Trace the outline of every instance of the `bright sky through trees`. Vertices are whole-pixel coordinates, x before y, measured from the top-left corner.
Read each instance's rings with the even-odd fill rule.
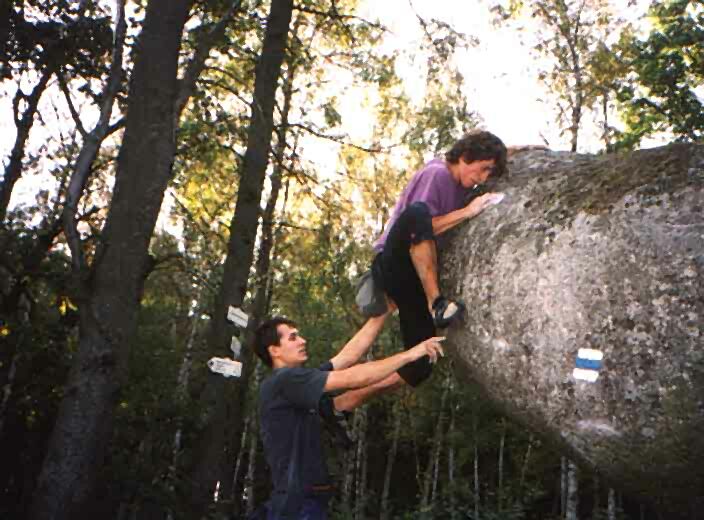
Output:
[[[435,18],[451,24],[456,30],[478,39],[478,46],[459,53],[458,67],[465,77],[466,88],[465,92],[471,109],[477,111],[483,119],[485,128],[497,134],[509,144],[543,144],[543,135],[552,149],[569,149],[569,136],[559,136],[551,101],[545,98],[545,88],[537,82],[538,64],[531,50],[531,31],[521,32],[512,27],[492,25],[492,15],[489,1],[423,0],[393,0],[385,2],[367,0],[361,13],[368,18],[378,17],[394,34],[388,43],[400,49],[421,37],[421,30],[416,20],[416,13],[426,19]],[[637,0],[633,6],[628,7],[628,0],[611,0],[614,11],[618,16],[634,22],[646,12],[649,4],[648,0]],[[584,152],[599,149],[598,131],[586,124]],[[414,69],[401,70],[410,90],[422,96],[423,86],[414,80]],[[526,21],[527,29],[538,30]]]
[[[426,19],[436,18],[450,24],[458,31],[478,40],[478,45],[458,53],[458,67],[465,79],[465,91],[470,109],[477,112],[484,121],[483,127],[495,133],[511,145],[548,143],[552,149],[563,150],[569,147],[569,137],[560,133],[555,121],[554,106],[537,79],[539,65],[531,49],[531,28],[528,20],[527,30],[519,31],[514,27],[493,25],[489,1],[423,0],[390,0],[382,2],[375,0],[363,0],[358,14],[369,20],[378,19],[391,30],[384,43],[390,53],[414,48],[422,35],[415,13]],[[346,86],[354,79],[340,71],[334,87],[345,94],[340,98],[341,130],[354,140],[362,142],[368,138],[372,121],[359,107],[369,103],[364,92]],[[53,120],[44,120],[46,126],[36,124],[30,138],[30,151],[36,149],[72,125],[69,114],[58,88],[52,88],[42,99],[41,114],[57,114]],[[15,137],[11,105],[15,85],[6,83],[0,92],[0,153],[5,161]],[[313,138],[303,146],[310,155],[309,160],[325,171],[335,171],[339,147],[328,141],[324,142]],[[417,100],[424,95],[424,86],[416,64],[400,64],[398,70],[410,95]],[[646,12],[649,1],[638,0],[630,8],[627,0],[612,0],[614,13],[633,22]],[[38,176],[26,176],[18,183],[13,202],[32,200],[39,184],[47,182]],[[600,148],[597,129],[586,116],[584,123],[581,151],[595,151]],[[58,122],[65,117],[64,129]],[[656,141],[645,145],[661,144]]]

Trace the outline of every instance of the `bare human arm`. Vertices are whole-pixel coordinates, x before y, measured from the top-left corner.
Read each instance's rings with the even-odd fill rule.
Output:
[[[398,372],[394,372],[389,376],[379,382],[365,387],[347,391],[338,396],[333,398],[335,410],[340,411],[351,411],[359,407],[372,398],[381,393],[393,391],[405,385],[405,381],[399,376]]]
[[[409,350],[399,353],[381,360],[373,361],[353,366],[346,369],[333,371],[329,373],[324,389],[325,392],[360,388],[378,383],[403,366],[426,355],[430,357],[431,364],[435,362],[439,356],[444,356],[440,341],[445,339],[441,337],[434,337],[422,342]]]
[[[443,215],[432,218],[433,233],[437,236],[454,227],[465,220],[475,217],[485,209],[496,202],[498,193],[487,193],[473,199],[467,206]]]
[[[337,355],[330,360],[333,366],[336,371],[345,369],[357,363],[362,356],[366,353],[376,338],[383,327],[385,321],[390,312],[390,311],[381,316],[369,318],[363,326],[344,346]]]

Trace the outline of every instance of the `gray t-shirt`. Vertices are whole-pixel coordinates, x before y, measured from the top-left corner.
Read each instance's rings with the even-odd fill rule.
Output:
[[[305,492],[315,485],[325,485],[331,483],[322,447],[321,430],[321,422],[318,412],[318,405],[332,365],[328,360],[319,369],[302,367],[277,369],[260,385],[259,402],[259,409],[261,432],[265,455],[271,471],[274,491],[285,491],[287,486],[288,470],[296,428],[300,428],[300,446],[298,474]]]

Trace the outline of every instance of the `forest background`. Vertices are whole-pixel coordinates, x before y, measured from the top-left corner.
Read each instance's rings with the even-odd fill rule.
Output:
[[[0,48],[3,169],[0,202],[0,518],[76,518],[78,514],[117,519],[239,518],[268,496],[269,480],[259,441],[255,399],[264,371],[247,348],[252,328],[268,314],[283,314],[296,319],[315,362],[326,360],[363,322],[354,309],[352,280],[369,265],[372,240],[378,235],[400,190],[423,161],[446,150],[462,133],[479,126],[497,132],[509,145],[542,144],[575,152],[612,153],[675,140],[700,141],[704,130],[704,8],[699,1],[610,2],[606,0],[475,1],[466,10],[451,2],[369,2],[322,0],[191,0],[107,1],[19,0],[0,3]],[[334,518],[657,518],[652,510],[571,462],[481,397],[481,390],[445,362],[419,391],[383,398],[356,412],[351,420],[355,442],[351,450],[328,449],[340,492],[333,503]],[[228,305],[243,306],[252,318],[242,341],[243,377],[233,381],[208,372],[205,361],[228,355],[233,328],[224,320]],[[397,323],[390,322],[374,347],[375,358],[401,349]]]

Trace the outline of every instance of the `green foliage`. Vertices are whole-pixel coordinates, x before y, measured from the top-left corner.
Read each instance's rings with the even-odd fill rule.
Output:
[[[704,94],[702,90],[704,82],[704,9],[700,2],[693,0],[668,0],[652,4],[648,17],[654,27],[645,40],[630,32],[624,34],[618,48],[621,54],[621,61],[627,64],[629,72],[622,82],[618,95],[620,113],[626,127],[619,137],[619,147],[633,148],[645,138],[663,132],[671,132],[678,141],[696,141],[704,137]]]
[[[77,341],[75,333],[78,318],[76,306],[67,293],[68,280],[66,274],[69,260],[61,251],[55,251],[42,262],[39,275],[18,277],[26,254],[31,250],[36,237],[35,231],[22,222],[17,222],[12,226],[0,231],[0,242],[2,246],[2,262],[0,266],[0,393],[0,460],[0,517],[20,518],[33,484],[22,475],[35,475],[41,466],[47,435],[51,431],[64,390],[63,383],[73,360]]]
[[[9,10],[8,29],[8,37],[4,54],[0,55],[1,77],[5,79],[11,77],[13,72],[25,71],[33,65],[37,69],[47,66],[65,65],[73,76],[96,76],[95,70],[103,70],[105,56],[111,48],[112,32],[110,28],[110,18],[104,7],[96,2],[87,2],[88,17],[80,9],[74,2],[59,1],[35,2],[25,0],[14,4]]]

